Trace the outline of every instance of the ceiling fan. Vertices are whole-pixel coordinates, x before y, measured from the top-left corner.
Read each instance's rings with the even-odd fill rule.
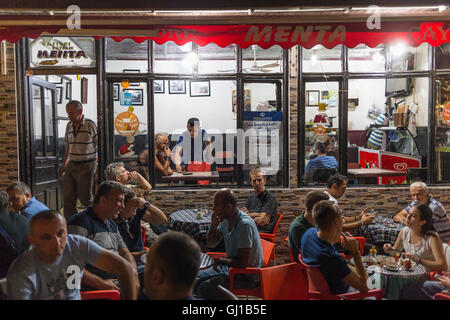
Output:
[[[256,45],[252,45],[253,55],[253,65],[249,68],[242,69],[246,72],[271,72],[272,70],[265,68],[271,68],[278,67],[280,64],[277,62],[264,65],[258,66],[256,60],[256,51],[257,47]],[[233,72],[236,70],[234,69],[229,69],[225,70],[218,70],[218,72]]]

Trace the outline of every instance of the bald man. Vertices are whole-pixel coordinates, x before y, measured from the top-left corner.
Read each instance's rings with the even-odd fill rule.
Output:
[[[92,203],[94,198],[93,191],[97,166],[97,128],[94,122],[83,115],[83,105],[78,100],[71,100],[66,105],[66,111],[70,120],[67,124],[65,135],[66,153],[60,173],[62,180],[62,184],[64,207],[64,214],[67,219],[78,212],[76,206],[78,198],[85,207],[89,207]]]
[[[206,299],[214,299],[214,291],[218,284],[228,289],[228,268],[233,267],[237,268],[256,267],[258,268],[263,266],[263,256],[259,233],[256,225],[253,219],[237,207],[237,202],[233,192],[229,189],[222,189],[215,193],[214,199],[213,212],[211,219],[211,227],[207,234],[207,243],[209,247],[215,248],[223,238],[227,257],[222,257],[216,260],[213,266],[208,269],[199,272],[195,289],[199,297]],[[255,284],[255,279],[251,276],[242,278],[237,285],[241,287],[253,287]]]
[[[442,204],[433,198],[424,182],[413,182],[410,187],[410,193],[413,200],[409,206],[402,210],[393,217],[394,221],[404,224],[405,221],[410,209],[417,203],[420,202],[427,204],[433,212],[433,225],[440,237],[443,242],[446,242],[450,241],[450,222],[449,217],[445,209]]]

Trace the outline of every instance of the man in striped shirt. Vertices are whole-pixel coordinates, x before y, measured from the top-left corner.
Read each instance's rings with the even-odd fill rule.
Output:
[[[83,115],[83,106],[77,99],[67,102],[66,109],[70,121],[66,127],[65,139],[66,147],[65,158],[61,170],[64,206],[64,214],[67,219],[77,212],[76,206],[78,198],[84,206],[89,207],[93,201],[93,188],[95,181],[95,175],[97,167],[97,128],[94,122]]]
[[[373,128],[368,140],[367,145],[369,148],[374,149],[380,149],[382,145],[383,141],[383,131]],[[375,123],[377,125],[381,125],[386,124],[386,122],[387,118],[385,114],[382,113],[376,118]]]
[[[393,217],[394,221],[404,224],[407,216],[411,208],[419,202],[425,203],[429,206],[433,213],[432,219],[434,228],[438,233],[442,241],[446,242],[450,241],[450,218],[447,213],[443,205],[439,201],[435,200],[429,192],[427,185],[423,182],[418,181],[410,184],[410,192],[413,202],[409,206],[402,210]]]

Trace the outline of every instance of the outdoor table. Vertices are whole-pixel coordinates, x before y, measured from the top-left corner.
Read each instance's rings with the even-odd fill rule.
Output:
[[[412,268],[408,271],[402,266],[398,266],[398,271],[391,271],[380,265],[371,265],[366,268],[369,277],[367,282],[369,289],[383,289],[383,297],[389,300],[398,300],[399,298],[402,287],[409,283],[425,281],[428,273],[423,265],[412,263]],[[363,258],[363,262],[367,261],[368,257],[364,256]]]
[[[200,266],[200,270],[206,269],[212,266],[213,265],[215,260],[210,256],[202,252],[201,251],[201,255],[200,260],[201,258]],[[149,253],[144,253],[146,254],[141,255],[141,259],[142,263],[146,264],[147,258],[147,254]]]
[[[198,241],[205,241],[207,232],[210,228],[211,222],[212,210],[204,209],[184,209],[173,212],[169,215],[168,220],[169,228],[176,231],[180,231],[185,233],[189,235]]]
[[[395,222],[392,218],[384,217],[377,216],[371,223],[358,228],[352,231],[353,236],[362,236],[366,238],[366,243],[376,244],[382,246],[387,243],[394,245],[399,233],[405,226],[400,223]]]
[[[162,176],[161,178],[163,182],[167,182],[171,183],[173,182],[188,181],[196,181],[201,180],[216,181],[218,185],[219,179],[219,173],[216,171],[208,171],[206,172],[181,172],[183,173],[175,172],[169,176]]]
[[[403,172],[394,170],[375,168],[360,168],[358,169],[348,169],[348,171],[347,171],[349,175],[354,176],[355,180],[357,180],[358,183],[363,184],[373,183],[373,178],[376,178],[382,176],[407,176],[407,171]],[[376,180],[375,183],[376,185]]]

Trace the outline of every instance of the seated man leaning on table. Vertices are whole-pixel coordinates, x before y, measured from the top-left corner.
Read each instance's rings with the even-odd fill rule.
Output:
[[[72,216],[68,222],[68,233],[75,234],[91,239],[103,248],[121,256],[133,266],[133,274],[135,274],[137,285],[139,285],[136,261],[129,251],[120,234],[117,224],[112,220],[119,215],[119,210],[124,209],[124,196],[126,192],[126,188],[120,183],[112,181],[105,181],[99,185],[92,207],[88,207],[88,209]],[[116,275],[111,273],[100,270],[91,264],[87,264],[84,272],[82,284],[86,285],[87,289],[111,290],[110,289],[120,290],[118,286]]]
[[[368,292],[367,281],[368,276],[363,265],[358,242],[354,239],[345,237],[342,243],[343,248],[350,252],[355,262],[355,268],[349,266],[339,252],[335,249],[334,244],[339,242],[342,232],[343,218],[339,209],[332,201],[326,200],[322,200],[315,204],[313,208],[313,218],[317,226],[309,229],[305,233],[302,238],[301,243],[302,260],[307,264],[313,267],[317,267],[324,276],[329,286],[331,294],[339,294],[357,291],[364,293]]]
[[[413,182],[410,187],[410,192],[413,202],[407,207],[394,216],[393,219],[396,222],[400,223],[405,224],[406,219],[410,210],[413,206],[419,202],[422,202],[428,205],[432,212],[432,217],[433,225],[439,236],[444,243],[450,241],[450,218],[442,204],[433,198],[429,192],[427,186],[424,182]]]
[[[268,233],[272,232],[277,219],[277,201],[274,195],[265,189],[266,178],[259,167],[250,171],[250,180],[255,192],[249,196],[241,210],[254,220],[258,228],[259,232]]]
[[[339,174],[335,174],[329,178],[325,192],[329,196],[329,200],[338,205],[338,199],[342,197],[345,193],[347,185],[348,180],[346,176]],[[366,208],[364,208],[359,215],[353,216],[343,216],[344,222],[343,228],[342,228],[344,232],[351,231],[355,229],[371,223],[374,218],[375,217],[365,212]]]
[[[205,299],[213,299],[217,297],[216,289],[218,285],[229,288],[228,267],[240,268],[255,267],[259,268],[263,266],[263,255],[260,237],[255,222],[246,214],[237,207],[237,202],[233,192],[229,189],[222,189],[215,193],[214,200],[213,213],[211,219],[211,227],[207,234],[207,243],[210,248],[216,247],[219,242],[224,238],[226,256],[217,259],[212,267],[199,272],[194,290],[199,297]],[[234,287],[246,288],[258,286],[258,279],[255,279],[252,275],[236,275]]]
[[[127,170],[122,162],[115,162],[108,165],[105,170],[105,176],[107,180],[116,181],[128,188],[133,190],[139,198],[150,203],[149,210],[157,215],[161,210],[157,207],[149,202],[150,194],[152,187],[149,182],[138,173],[136,172],[130,172]],[[146,241],[149,245],[157,239],[158,235],[168,230],[161,224],[150,223],[143,221],[142,224],[146,230]],[[130,184],[133,180],[138,182],[138,184]]]
[[[117,275],[121,290],[121,299],[137,299],[137,288],[133,274],[133,266],[120,256],[102,248],[93,241],[79,235],[67,235],[67,227],[65,219],[59,212],[50,210],[41,212],[33,216],[30,221],[30,226],[29,240],[32,245],[30,249],[21,254],[12,264],[7,276],[7,295],[10,300],[41,300],[80,299],[80,283],[85,264],[89,263],[101,270]]]
[[[12,208],[15,212],[19,213],[29,219],[34,215],[40,212],[45,211],[50,209],[47,206],[32,196],[31,191],[27,184],[23,182],[17,181],[8,186],[6,190],[8,194],[10,203]]]
[[[131,254],[136,259],[138,266],[142,264],[139,258],[147,251],[144,251],[144,244],[142,240],[141,225],[141,220],[149,223],[160,224],[164,224],[168,221],[166,215],[158,208],[151,205],[149,201],[137,196],[133,190],[127,188],[125,195],[124,208],[119,210],[119,215],[114,219],[119,229],[119,231]]]
[[[172,155],[172,153],[169,147],[169,141],[167,133],[157,133],[155,136],[155,163],[156,173],[157,175],[155,179],[160,180],[161,176],[169,176],[173,174],[173,171],[170,166]]]

